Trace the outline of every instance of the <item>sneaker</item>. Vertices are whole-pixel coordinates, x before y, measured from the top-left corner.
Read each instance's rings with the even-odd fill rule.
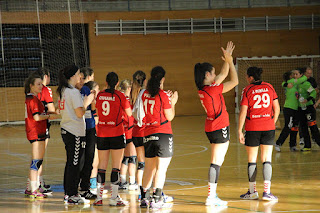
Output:
[[[43,186],[40,185],[39,187],[39,191],[44,194],[47,195],[51,195],[52,194],[52,190],[48,189]]]
[[[148,208],[150,204],[149,200],[147,198],[143,198],[141,201],[140,206],[142,208]]]
[[[120,183],[119,186],[119,190],[127,190],[128,189],[128,185],[130,185],[126,182],[124,183]]]
[[[109,205],[112,206],[125,206],[129,205],[129,202],[127,201],[122,200],[122,198],[118,195],[117,197],[113,199],[114,198],[110,198],[110,200]]]
[[[304,142],[304,138],[300,138],[300,142],[299,143],[300,145],[304,145],[305,143]]]
[[[274,148],[275,148],[276,151],[280,152],[281,150],[280,145],[278,145],[276,144]]]
[[[258,192],[256,191],[252,193],[251,194],[249,189],[248,192],[244,194],[240,195],[241,200],[242,199],[249,200],[257,200],[259,197]]]
[[[290,151],[293,152],[298,151],[296,147],[294,146],[295,147],[290,147]]]
[[[138,201],[140,204],[141,200],[141,194],[139,194],[138,197]]]
[[[91,192],[89,189],[88,191],[86,191],[80,195],[82,197],[86,199],[96,199],[97,197],[97,195],[95,195],[92,193]]]
[[[48,197],[47,196],[40,192],[39,193],[39,189],[37,190],[34,191],[34,193],[33,191],[31,195],[29,195],[30,198],[34,198],[41,199]]]
[[[67,201],[68,204],[86,204],[90,203],[90,201],[84,198],[83,198],[79,195],[72,195],[74,196],[70,196]]]
[[[96,206],[102,206],[103,205],[102,200],[103,199],[98,199],[98,198],[94,201],[93,205]]]
[[[128,189],[129,191],[133,191],[138,190],[139,186],[135,183],[133,184],[129,184]]]
[[[150,208],[153,209],[158,209],[167,208],[171,208],[173,205],[173,203],[166,203],[161,199],[157,202],[153,201],[155,200],[153,198],[152,201],[150,203]]]
[[[263,195],[262,200],[271,201],[278,201],[278,198],[271,193],[269,193],[263,192]]]
[[[214,206],[212,205],[219,206],[225,206],[229,203],[226,201],[224,201],[219,198],[217,197],[219,196],[214,196],[216,197],[210,198],[208,197],[206,200],[206,201],[205,205],[208,206]]]
[[[302,152],[306,152],[311,151],[311,148],[302,148],[301,150]]]
[[[27,188],[24,193],[26,195],[24,196],[31,197],[29,196],[33,194],[32,193],[31,190],[27,190]]]
[[[169,195],[164,194],[164,192],[162,192],[163,201],[166,203],[170,202],[174,202],[173,201],[174,198],[171,196],[167,196]]]
[[[68,195],[64,195],[64,203],[67,204],[68,204],[69,195],[68,197]]]

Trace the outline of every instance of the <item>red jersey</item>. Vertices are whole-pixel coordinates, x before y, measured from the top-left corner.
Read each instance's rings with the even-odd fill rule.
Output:
[[[171,109],[171,102],[166,92],[160,89],[158,94],[154,97],[151,97],[151,96],[147,90],[142,94],[142,99],[144,107],[145,115],[145,123],[146,125],[144,131],[144,136],[147,136],[152,134],[159,133],[172,134],[171,122],[166,119],[164,112],[165,109]]]
[[[203,90],[198,90],[198,94],[202,105],[207,114],[207,116],[205,124],[205,132],[210,132],[222,129],[223,128],[229,126],[229,117],[228,113],[226,109],[224,98],[222,94],[223,88],[223,84],[216,84],[214,83],[209,86],[205,85],[202,89]]]
[[[130,108],[130,103],[126,98],[123,93],[115,90],[113,94],[110,89],[107,89],[98,93],[96,100],[96,106],[98,113],[99,121],[97,127],[98,127],[97,136],[100,137],[115,137],[120,136],[124,134],[124,130],[122,117],[124,109]]]
[[[26,95],[25,106],[25,125],[27,137],[29,141],[40,141],[45,140],[47,125],[47,120],[35,121],[33,117],[36,114],[45,114],[45,108],[43,104],[37,97],[30,93]]]
[[[132,116],[129,117],[125,112],[124,110],[123,112],[123,123],[125,134],[126,139],[132,139],[132,133],[133,129],[134,117]],[[127,96],[126,98],[130,104],[130,100]],[[131,107],[132,109],[132,106]]]
[[[247,114],[245,122],[245,131],[264,131],[275,130],[275,125],[273,117],[273,100],[278,99],[278,97],[272,85],[268,83],[259,81],[251,84],[247,86],[247,87],[243,89],[241,101],[241,105],[245,105],[248,106]]]
[[[49,103],[53,103],[52,92],[51,88],[48,87],[43,85],[42,90],[37,96],[39,100],[43,103],[46,112],[48,111],[47,104]]]

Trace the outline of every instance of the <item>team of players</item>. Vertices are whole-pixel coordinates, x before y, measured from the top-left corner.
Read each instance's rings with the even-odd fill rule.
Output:
[[[165,70],[159,66],[152,69],[150,78],[145,89],[146,75],[141,71],[137,71],[133,76],[133,85],[129,82],[121,82],[120,87],[123,92],[115,90],[119,83],[118,75],[111,71],[106,77],[106,88],[100,92],[96,89],[97,85],[90,81],[84,86],[80,79],[84,80],[88,77],[84,70],[81,75],[78,66],[72,65],[66,67],[59,72],[59,85],[57,91],[59,95],[59,110],[61,117],[61,133],[65,146],[67,157],[64,177],[65,203],[90,203],[87,199],[95,198],[94,205],[102,205],[106,171],[110,153],[112,161],[112,169],[110,178],[111,186],[111,195],[109,206],[121,206],[128,205],[127,201],[122,200],[118,193],[119,187],[125,185],[126,169],[129,168],[129,188],[137,189],[134,174],[138,154],[137,182],[140,188],[141,207],[161,208],[169,205],[164,198],[163,189],[167,170],[173,154],[173,139],[171,121],[175,115],[175,105],[178,99],[178,92],[163,91],[163,86],[165,79]],[[240,143],[245,144],[248,157],[249,191],[239,197],[243,199],[259,199],[255,184],[257,169],[256,163],[259,146],[261,150],[261,160],[263,164],[264,190],[262,199],[275,201],[279,199],[270,192],[272,169],[271,162],[275,131],[275,123],[278,118],[280,110],[277,94],[271,84],[261,81],[262,68],[250,67],[247,71],[247,80],[249,85],[243,90],[239,118],[238,132]],[[217,195],[216,190],[220,169],[229,145],[229,118],[222,93],[228,92],[238,84],[238,77],[233,61],[232,53],[235,47],[232,42],[228,42],[226,49],[222,48],[224,64],[219,75],[215,75],[215,68],[209,63],[199,63],[195,65],[194,74],[200,100],[207,114],[205,130],[211,145],[211,158],[209,170],[209,192],[206,201],[206,205],[227,205],[227,201],[222,201]],[[49,137],[49,130],[48,119],[57,117],[54,108],[50,107],[46,110],[38,97],[49,96],[50,98],[41,100],[48,106],[52,104],[52,95],[49,88],[41,85],[43,77],[38,74],[31,74],[25,84],[26,102],[26,128],[28,140],[32,143],[33,151],[28,186],[25,194],[35,198],[45,197],[44,192],[50,192],[49,186],[44,184],[40,171],[45,147],[44,140]],[[92,168],[95,149],[97,143],[98,157],[97,176]],[[92,193],[89,188],[95,185],[95,176],[97,181],[97,193]],[[229,74],[230,80],[222,83]],[[83,192],[80,196],[78,192],[79,186]],[[153,195],[149,191],[153,183]],[[245,137],[242,131],[245,123]],[[286,83],[288,89],[293,85]]]

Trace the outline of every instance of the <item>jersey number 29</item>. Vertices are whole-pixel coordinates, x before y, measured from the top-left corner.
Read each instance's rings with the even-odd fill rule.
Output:
[[[255,95],[253,98],[254,101],[256,101],[253,107],[254,108],[261,108],[263,106],[265,108],[267,108],[270,104],[270,97],[268,93],[265,93],[261,95]],[[262,104],[261,102],[262,100]]]

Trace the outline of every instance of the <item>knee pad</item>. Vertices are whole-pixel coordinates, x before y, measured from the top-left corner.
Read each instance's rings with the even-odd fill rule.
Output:
[[[41,165],[42,165],[43,159],[32,159],[31,166],[30,164],[30,169],[33,170],[38,171]]]
[[[257,164],[255,163],[248,163],[248,176],[249,182],[254,182],[256,181],[257,169]]]
[[[122,164],[127,165],[128,165],[129,157],[124,156],[122,162]]]
[[[217,183],[218,181],[220,170],[220,166],[216,164],[211,164],[209,170],[208,178],[210,183]]]
[[[298,132],[299,131],[299,127],[292,127],[291,130],[292,131]]]
[[[317,125],[316,120],[312,121],[308,121],[307,124],[308,122],[308,126],[311,126],[309,127],[316,125],[316,123]]]
[[[138,162],[138,166],[137,169],[140,170],[144,170],[145,164],[145,162]]]
[[[97,178],[97,182],[100,183],[105,183],[105,176],[106,170],[102,169],[98,169]]]
[[[272,173],[272,167],[271,162],[266,161],[266,162],[263,163],[263,176],[265,181],[271,181]]]
[[[120,170],[116,168],[113,168],[111,174],[111,183],[115,185],[118,185],[120,182]]]
[[[130,156],[128,162],[129,163],[136,164],[136,162],[137,156]]]

